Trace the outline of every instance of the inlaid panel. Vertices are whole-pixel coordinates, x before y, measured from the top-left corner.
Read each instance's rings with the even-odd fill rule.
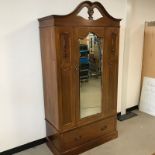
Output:
[[[106,80],[106,98],[105,113],[106,117],[108,114],[108,116],[113,115],[117,113],[117,91],[118,73],[118,45],[119,29],[115,28],[107,28],[105,32],[106,37],[105,44],[105,49],[107,60],[106,65],[107,69]]]
[[[60,69],[59,72],[59,83],[60,99],[59,97],[60,103],[60,108],[61,116],[62,128],[64,131],[69,129],[73,127],[75,122],[75,92],[74,94],[75,86],[75,73],[74,62],[73,43],[73,33],[72,28],[62,27],[63,28],[59,27],[61,28],[57,28],[57,32],[56,36],[58,41],[57,44],[57,49],[59,57],[58,58],[59,62],[58,65]]]
[[[62,59],[65,63],[69,63],[70,61],[70,37],[69,39],[70,35],[69,32],[64,32],[60,34],[61,44]]]
[[[65,125],[72,122],[72,98],[73,94],[72,89],[72,72],[70,67],[65,67],[67,68],[62,68],[61,71],[61,77],[62,93],[62,112],[63,118],[62,116],[63,124]]]

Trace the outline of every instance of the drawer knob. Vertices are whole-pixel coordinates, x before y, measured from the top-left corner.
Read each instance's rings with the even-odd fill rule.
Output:
[[[106,124],[105,126],[101,127],[101,131],[103,131],[107,129],[107,128]]]
[[[81,135],[76,137],[75,136],[75,141],[79,141],[82,137]]]
[[[78,138],[76,136],[74,140],[77,141],[78,141]]]

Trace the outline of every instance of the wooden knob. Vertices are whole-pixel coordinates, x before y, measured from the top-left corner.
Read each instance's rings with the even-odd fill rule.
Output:
[[[75,70],[78,71],[79,71],[79,66],[77,65],[75,65]]]
[[[101,126],[101,131],[103,131],[108,128],[107,127],[106,125],[102,127]]]
[[[78,141],[83,137],[81,135],[76,137],[75,138],[75,139],[73,140]]]

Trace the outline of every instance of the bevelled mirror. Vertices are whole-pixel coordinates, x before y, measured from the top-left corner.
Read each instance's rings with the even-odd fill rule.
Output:
[[[79,77],[80,83],[79,81],[80,87],[79,85],[80,89],[80,117],[81,119],[86,117],[100,113],[101,113],[102,109],[102,76],[103,72],[102,65],[102,61],[103,49],[102,45],[103,41],[103,38],[98,37],[97,35],[93,33],[90,33],[84,38],[79,39],[79,50],[80,54],[79,61]]]

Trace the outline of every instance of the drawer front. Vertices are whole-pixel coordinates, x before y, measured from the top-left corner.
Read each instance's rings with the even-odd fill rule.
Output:
[[[111,133],[109,132],[115,130],[115,120],[116,122],[115,118],[110,118],[105,120],[104,120],[96,122],[97,123],[90,124],[86,126],[81,127],[71,131],[67,132],[63,134],[63,140],[64,144],[63,145],[65,149],[68,149],[76,146],[87,142],[91,140],[92,139],[94,139],[105,134]]]

